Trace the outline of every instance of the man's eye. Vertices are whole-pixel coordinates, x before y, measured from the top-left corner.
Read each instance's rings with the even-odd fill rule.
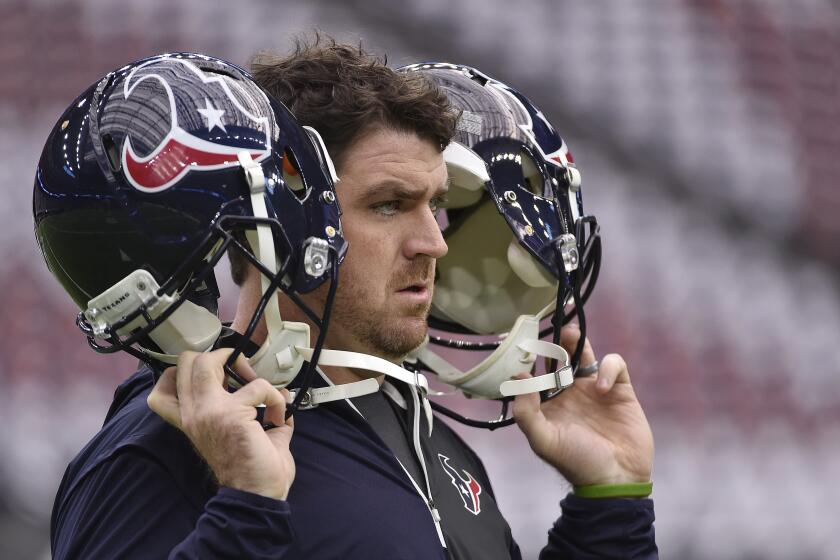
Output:
[[[396,214],[399,208],[399,201],[388,201],[386,202],[379,203],[372,206],[373,211],[380,214],[388,216]]]
[[[442,206],[447,202],[447,195],[440,195],[431,199],[429,205],[431,209],[435,213],[439,211]]]

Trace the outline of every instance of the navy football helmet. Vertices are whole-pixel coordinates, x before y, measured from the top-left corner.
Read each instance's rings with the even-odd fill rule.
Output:
[[[262,274],[263,297],[246,333],[233,344],[237,348],[228,365],[244,350],[263,313],[268,324],[269,340],[250,358],[256,372],[281,388],[292,381],[306,358],[311,364],[306,377],[310,380],[326,330],[339,264],[346,250],[334,187],[335,171],[316,130],[300,126],[288,110],[254,83],[246,71],[228,62],[199,54],[181,53],[149,57],[110,72],[80,95],[62,115],[48,137],[36,173],[33,201],[36,237],[49,269],[82,310],[76,322],[98,352],[126,351],[157,367],[170,363],[184,350],[205,351],[217,345],[223,328],[215,313],[216,291],[213,268],[228,249],[240,251]],[[281,320],[276,300],[278,289],[294,300],[321,331],[312,352],[308,325]],[[325,311],[318,315],[297,297],[314,289],[331,280]]]
[[[584,213],[581,192],[581,177],[567,146],[543,113],[518,91],[467,66],[444,63],[422,63],[400,68],[401,72],[420,72],[445,92],[455,108],[461,111],[455,137],[444,153],[452,183],[441,221],[450,251],[438,261],[433,303],[428,324],[442,334],[432,336],[415,354],[417,367],[436,373],[438,379],[461,390],[467,396],[503,400],[502,420],[491,422],[473,421],[437,405],[438,410],[470,425],[493,428],[512,423],[507,416],[507,402],[514,394],[550,390],[549,398],[571,384],[579,364],[585,338],[586,324],[583,307],[597,280],[601,255],[599,227],[595,218]],[[464,372],[447,362],[437,349],[441,347],[492,352]],[[583,335],[571,358],[559,345],[560,326],[577,316]],[[510,380],[511,376],[534,366],[537,354],[549,358],[546,374],[527,380]],[[554,333],[553,344],[539,339]]]

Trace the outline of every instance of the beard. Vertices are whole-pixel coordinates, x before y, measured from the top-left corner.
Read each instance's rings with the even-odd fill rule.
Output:
[[[334,301],[327,340],[341,338],[345,343],[350,339],[363,351],[397,363],[423,343],[428,332],[427,319],[432,301],[409,305],[405,304],[395,306],[392,296],[400,289],[416,283],[427,283],[432,291],[435,262],[432,258],[418,257],[397,273],[392,275],[385,287],[386,299],[379,305],[371,306],[380,300],[371,288],[370,275],[363,270],[353,270],[348,267],[341,267],[339,275],[339,282]],[[318,299],[325,303],[325,291],[318,289]]]

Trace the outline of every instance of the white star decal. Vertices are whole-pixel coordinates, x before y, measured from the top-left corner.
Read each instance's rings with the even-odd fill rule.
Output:
[[[221,128],[225,133],[227,132],[224,124],[222,121],[222,116],[226,111],[212,107],[208,99],[205,97],[205,109],[198,109],[198,112],[202,114],[207,120],[208,132],[212,131],[216,127]]]

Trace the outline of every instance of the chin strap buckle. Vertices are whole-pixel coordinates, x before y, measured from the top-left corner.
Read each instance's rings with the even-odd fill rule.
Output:
[[[350,399],[375,392],[379,390],[379,382],[374,378],[369,378],[357,382],[353,382],[339,385],[332,385],[324,387],[312,387],[308,389],[302,398],[299,404],[298,410],[307,410],[315,408],[319,405],[324,403],[346,399]],[[301,389],[291,389],[290,393],[292,401],[296,398]]]
[[[572,385],[574,381],[572,366],[568,365],[558,369],[553,373],[556,385],[556,389],[562,390]]]
[[[306,410],[316,408],[317,404],[313,403],[311,393],[308,389],[302,396],[298,406],[298,410]],[[292,390],[290,394],[292,401],[296,400],[300,390]]]

